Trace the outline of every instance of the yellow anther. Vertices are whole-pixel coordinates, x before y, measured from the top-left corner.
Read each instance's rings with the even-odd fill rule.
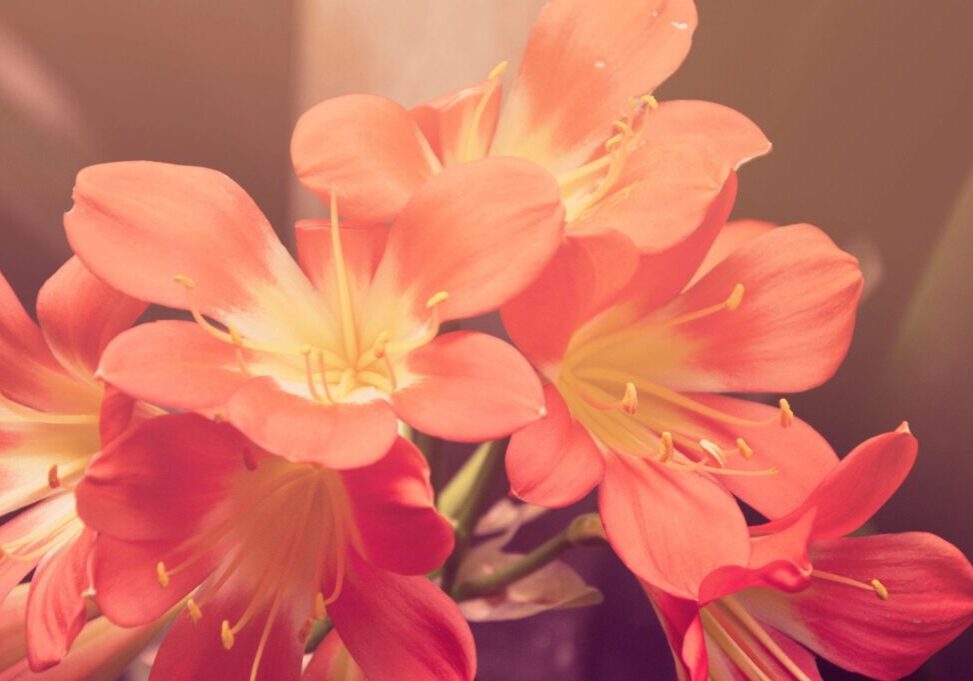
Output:
[[[387,346],[390,339],[389,331],[383,330],[377,336],[373,346],[373,353],[376,358],[380,359],[385,356]]]
[[[670,432],[665,431],[661,433],[659,445],[659,455],[660,461],[664,463],[672,459],[674,452],[673,436]]]
[[[870,582],[880,600],[884,601],[888,600],[889,596],[889,591],[881,581],[877,579],[871,579]]]
[[[324,620],[327,615],[324,593],[318,592],[315,597],[314,610],[315,619],[320,620]]]
[[[191,290],[196,288],[196,283],[193,279],[188,276],[179,274],[181,275],[175,275],[173,278],[176,282]]]
[[[630,415],[634,415],[638,410],[638,395],[636,387],[632,382],[626,383],[623,397],[621,401],[621,407],[624,412]]]
[[[649,109],[654,110],[659,109],[659,102],[652,94],[641,96],[641,101],[647,105]]]
[[[53,465],[49,468],[48,475],[48,484],[51,489],[56,489],[61,486],[61,482],[59,476],[58,469],[58,465]]]
[[[615,146],[622,142],[624,138],[623,135],[617,134],[609,138],[605,143],[605,147],[606,151],[612,151]]]
[[[617,120],[613,121],[612,126],[622,137],[630,136],[634,134],[633,130],[629,124],[621,120]]]
[[[202,617],[202,612],[200,608],[192,598],[190,598],[187,603],[187,610],[190,618],[194,624],[198,623]]]
[[[235,642],[235,636],[227,620],[223,620],[221,627],[221,638],[224,649],[228,651],[231,650]]]
[[[780,423],[781,427],[786,428],[790,427],[793,423],[795,418],[793,410],[791,408],[787,399],[781,398],[779,402],[780,412]]]
[[[750,459],[753,455],[753,450],[743,438],[737,438],[736,444],[740,452],[744,459]]]
[[[435,307],[443,302],[448,299],[449,295],[447,291],[439,291],[431,296],[426,302],[426,308],[431,309]]]
[[[699,446],[717,462],[720,467],[724,467],[726,464],[723,452],[718,445],[707,439],[701,439],[699,442]]]
[[[157,579],[159,583],[162,588],[167,588],[170,582],[170,578],[163,561],[159,561],[156,566]]]
[[[739,308],[739,307],[742,302],[744,294],[744,287],[742,283],[738,283],[734,288],[730,295],[725,302],[726,310],[734,311]]]
[[[495,66],[488,74],[488,80],[494,80],[502,76],[507,69],[509,65],[509,61],[502,61]]]

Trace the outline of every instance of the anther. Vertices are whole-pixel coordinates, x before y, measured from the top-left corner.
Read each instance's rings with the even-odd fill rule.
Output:
[[[779,402],[780,414],[780,426],[783,428],[788,428],[793,424],[795,416],[793,411],[789,404],[788,400],[782,397]]]
[[[179,274],[173,277],[174,281],[180,284],[186,288],[191,290],[196,288],[196,283],[193,279],[188,276]]]
[[[200,608],[194,600],[190,598],[187,603],[187,611],[190,618],[194,624],[198,623],[202,617],[202,612]]]
[[[224,649],[228,651],[231,650],[235,642],[235,636],[227,620],[223,620],[221,627],[221,638]]]
[[[634,415],[638,409],[638,396],[636,386],[631,382],[626,382],[625,389],[623,397],[621,401],[621,407],[624,412],[630,415]]]
[[[258,466],[258,462],[254,452],[248,445],[243,450],[242,454],[245,467],[250,471],[256,470]]]
[[[659,107],[659,102],[653,95],[649,94],[641,97],[641,101],[647,105],[649,109],[653,110],[657,110]]]
[[[723,452],[718,445],[707,439],[701,439],[698,444],[701,448],[715,460],[720,467],[725,467],[726,464]]]
[[[431,309],[435,307],[443,302],[448,299],[449,295],[447,291],[439,291],[431,296],[426,302],[426,308]]]
[[[51,489],[56,489],[61,486],[61,482],[59,476],[58,470],[58,466],[55,464],[50,467],[48,471],[48,484]]]
[[[870,582],[880,600],[884,601],[888,600],[889,596],[889,591],[881,581],[877,579],[871,579]]]
[[[753,455],[753,450],[743,438],[736,438],[736,444],[740,452],[744,459],[750,459]]]
[[[744,293],[744,287],[742,283],[737,283],[730,295],[725,302],[726,309],[732,311],[738,309],[743,299]]]
[[[498,64],[489,72],[488,76],[488,80],[494,80],[502,76],[507,69],[509,65],[509,61],[503,61]]]
[[[659,449],[659,457],[660,462],[665,463],[672,459],[674,452],[673,435],[668,431],[663,431],[660,436]]]
[[[159,561],[156,566],[156,573],[157,579],[161,587],[164,589],[168,587],[170,582],[170,578],[163,561]]]
[[[319,592],[315,595],[314,612],[315,619],[320,620],[324,620],[327,615],[325,599],[323,593]]]
[[[612,124],[613,129],[614,129],[623,137],[633,136],[634,132],[629,124],[621,120],[615,120]]]

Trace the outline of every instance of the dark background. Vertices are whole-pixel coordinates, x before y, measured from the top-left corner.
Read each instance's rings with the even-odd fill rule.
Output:
[[[774,153],[743,170],[736,216],[818,224],[862,260],[869,286],[850,355],[833,382],[790,400],[799,414],[816,425],[843,454],[863,439],[908,419],[921,444],[919,465],[901,491],[875,519],[880,531],[930,530],[972,553],[973,465],[967,432],[973,405],[969,351],[973,338],[973,281],[967,268],[973,254],[973,135],[968,131],[973,117],[973,4],[962,0],[817,0],[698,0],[701,20],[692,54],[680,72],[658,92],[660,98],[706,98],[733,106],[759,122],[775,145]],[[301,109],[320,98],[358,89],[383,93],[411,103],[480,78],[495,62],[518,54],[539,0],[410,1],[379,0],[300,2],[281,0],[5,0],[0,7],[0,268],[29,306],[40,284],[68,255],[60,223],[77,169],[94,162],[142,158],[216,167],[241,182],[281,230],[305,210],[305,199],[293,188],[288,157],[289,132]],[[607,595],[604,606],[571,613],[552,613],[519,623],[478,626],[483,681],[670,679],[673,675],[667,646],[637,586],[605,551],[588,550],[571,558]],[[917,672],[915,679],[973,678],[973,635],[968,632]],[[539,539],[566,520],[562,513],[530,529]],[[849,677],[822,664],[826,679]]]

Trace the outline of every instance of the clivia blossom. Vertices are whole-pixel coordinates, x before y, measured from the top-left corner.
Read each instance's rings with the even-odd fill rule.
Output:
[[[801,681],[820,680],[811,651],[847,669],[877,679],[897,679],[906,676],[973,622],[973,567],[958,549],[935,535],[918,532],[849,537],[876,512],[903,482],[916,457],[917,442],[905,426],[898,430],[867,440],[839,463],[797,508],[779,519],[751,528],[754,551],[749,565],[719,567],[702,580],[697,601],[675,598],[645,585],[663,622],[682,677],[695,681],[711,678],[792,679]]]
[[[720,564],[746,564],[750,549],[744,518],[731,492],[770,518],[789,511],[837,461],[832,449],[809,427],[795,419],[786,399],[776,408],[711,393],[756,393],[806,390],[821,383],[835,371],[850,342],[862,280],[856,261],[815,227],[743,222],[726,225],[715,242],[697,234],[666,259],[652,258],[626,267],[610,252],[579,243],[561,251],[536,284],[501,311],[511,337],[544,377],[548,416],[514,434],[507,452],[507,469],[514,494],[531,503],[548,506],[568,506],[598,486],[600,511],[608,540],[628,567],[644,580],[676,596],[693,598],[700,577]]]
[[[123,626],[142,626],[184,603],[183,611],[167,634],[153,665],[152,680],[207,679],[215,667],[223,678],[259,680],[298,680],[307,637],[314,623],[328,617],[370,678],[471,681],[475,664],[472,636],[457,607],[425,574],[437,568],[454,548],[451,524],[434,509],[426,462],[414,446],[400,438],[377,464],[341,472],[285,460],[257,449],[235,429],[194,414],[161,415],[118,438],[94,459],[77,490],[79,514],[99,534],[93,554],[92,572],[97,604],[109,620]]]
[[[424,183],[444,169],[491,155],[526,158],[556,180],[566,212],[568,238],[609,238],[618,247],[654,253],[667,250],[687,238],[705,217],[731,175],[743,162],[769,152],[770,144],[759,128],[741,114],[721,105],[698,101],[674,101],[661,104],[650,94],[677,69],[688,52],[698,17],[692,0],[552,0],[543,7],[531,33],[513,89],[501,108],[502,63],[484,82],[408,110],[393,101],[374,95],[350,95],[327,100],[308,111],[296,125],[291,148],[295,171],[303,183],[326,200],[336,194],[348,216],[368,222],[390,222]]]
[[[71,259],[43,285],[37,299],[38,326],[26,313],[4,278],[0,277],[0,516],[15,514],[0,527],[0,601],[4,600],[23,578],[34,571],[26,607],[27,654],[31,668],[38,672],[60,662],[85,623],[86,600],[83,594],[88,588],[87,562],[94,534],[77,519],[72,489],[82,477],[91,456],[127,426],[135,408],[131,400],[108,389],[93,376],[104,346],[118,333],[131,325],[146,306],[114,291],[91,275],[77,259]]]
[[[549,261],[562,237],[563,213],[553,181],[530,164],[514,159],[490,159],[445,171],[415,194],[390,227],[339,223],[340,204],[331,201],[331,220],[300,222],[296,233],[300,267],[293,261],[258,208],[236,183],[214,170],[145,162],[116,163],[86,168],[77,177],[74,208],[64,217],[68,236],[77,254],[96,274],[120,290],[142,300],[191,311],[196,321],[163,321],[142,325],[119,337],[108,349],[98,371],[105,379],[131,395],[157,404],[225,418],[259,445],[286,458],[340,468],[370,464],[385,454],[396,438],[396,418],[432,435],[462,441],[500,438],[542,414],[541,389],[528,363],[507,343],[482,333],[458,332],[437,336],[442,322],[492,311],[523,289]]]

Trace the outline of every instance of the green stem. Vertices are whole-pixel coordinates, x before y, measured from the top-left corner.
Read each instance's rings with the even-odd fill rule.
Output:
[[[314,652],[334,626],[329,617],[322,620],[317,620],[313,624],[305,646],[305,652],[308,653]]]
[[[459,566],[469,546],[476,523],[484,511],[497,476],[503,470],[503,462],[507,439],[491,442],[479,475],[473,480],[468,493],[456,516],[455,537],[455,549],[442,568],[442,587],[448,593],[453,588]]]
[[[576,517],[565,529],[514,563],[491,574],[456,585],[450,590],[450,594],[457,602],[494,594],[549,564],[570,548],[578,546],[590,546],[600,544],[604,541],[604,531],[598,514],[591,513]]]

